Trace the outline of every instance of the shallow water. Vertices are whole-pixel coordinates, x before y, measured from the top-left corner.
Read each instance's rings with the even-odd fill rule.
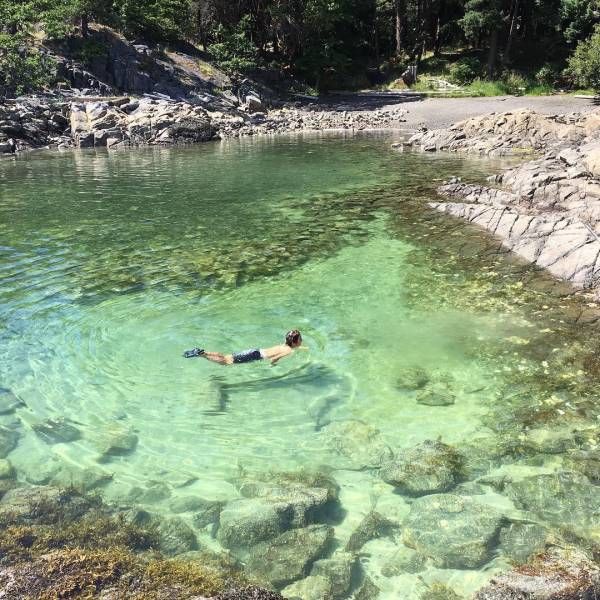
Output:
[[[101,487],[106,499],[125,505],[155,482],[167,482],[169,498],[159,497],[146,508],[167,514],[169,502],[180,494],[227,500],[238,496],[234,482],[239,473],[325,467],[338,482],[346,518],[336,523],[336,538],[343,546],[355,526],[372,509],[399,519],[408,512],[410,503],[369,469],[330,447],[328,424],[357,419],[376,429],[394,451],[437,437],[457,447],[482,437],[537,427],[538,405],[547,409],[540,425],[550,430],[571,418],[579,425],[595,423],[593,342],[581,323],[596,317],[591,302],[565,296],[565,286],[498,251],[499,244],[483,233],[436,215],[425,206],[439,180],[454,174],[478,180],[502,166],[502,162],[391,152],[389,136],[308,136],[234,141],[188,148],[30,155],[0,165],[0,387],[11,389],[26,405],[1,419],[21,432],[20,444],[9,455],[22,480],[38,483],[52,481],[61,465],[99,469],[113,477]],[[425,582],[447,582],[460,594],[469,594],[508,562],[501,552],[479,570],[427,569],[421,573],[384,577],[379,570],[400,542],[398,537],[375,540],[364,547],[363,568],[381,589],[380,598],[417,597]],[[302,330],[307,349],[273,367],[264,362],[227,369],[203,360],[183,360],[181,351],[196,346],[227,352],[274,344],[292,327]],[[455,402],[452,406],[424,406],[397,381],[412,366],[451,379]],[[45,418],[66,418],[82,435],[71,442],[50,443],[32,429]],[[137,434],[137,447],[131,452],[98,460],[104,437],[115,429]],[[561,455],[540,454],[506,462],[513,473],[552,472]],[[516,511],[508,499],[488,490],[482,499],[507,511]],[[526,402],[516,405],[504,401],[509,387],[525,386]],[[202,545],[219,547],[205,530],[196,532]]]

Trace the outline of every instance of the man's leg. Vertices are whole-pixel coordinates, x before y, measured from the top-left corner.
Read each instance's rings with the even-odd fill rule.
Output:
[[[233,359],[231,355],[225,355],[221,353],[215,352],[205,352],[202,356],[208,360],[222,365],[228,365],[233,364]]]

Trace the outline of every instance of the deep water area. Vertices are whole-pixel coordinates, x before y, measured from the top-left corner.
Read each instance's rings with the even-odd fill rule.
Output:
[[[1,487],[0,518],[17,486],[39,485],[97,495],[127,522],[154,522],[158,549],[166,556],[226,556],[249,579],[293,598],[423,598],[434,588],[468,598],[494,575],[561,540],[588,550],[600,543],[600,479],[597,306],[593,300],[507,253],[491,235],[428,209],[437,185],[453,175],[477,182],[508,164],[498,160],[390,151],[393,136],[332,134],[234,140],[191,147],[31,154],[0,162],[0,479],[13,482]],[[229,368],[181,355],[196,346],[224,353],[277,344],[293,328],[301,329],[306,348],[274,366],[264,361]]]

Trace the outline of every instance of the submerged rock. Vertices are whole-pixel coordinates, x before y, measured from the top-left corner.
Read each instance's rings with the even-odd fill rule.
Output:
[[[69,423],[67,419],[62,418],[48,418],[41,422],[32,425],[33,431],[43,440],[48,444],[67,443],[75,441],[81,438],[81,433],[77,427]]]
[[[376,600],[379,596],[380,590],[374,582],[367,576],[365,576],[362,583],[359,588],[353,595],[354,600]]]
[[[340,457],[341,467],[353,469],[376,468],[394,456],[390,447],[384,440],[379,430],[367,424],[360,421],[349,420],[349,421],[334,422],[325,427],[322,431],[327,447]]]
[[[214,531],[214,527],[219,523],[220,515],[224,505],[224,503],[219,501],[204,501],[207,503],[200,508],[196,509],[195,513],[192,520],[195,527],[200,529],[205,527],[208,525],[213,525],[213,533]]]
[[[391,461],[382,465],[380,476],[386,482],[396,487],[400,493],[416,496],[446,491],[454,487],[461,477],[462,471],[463,458],[459,452],[452,447],[439,441],[428,440],[408,450],[401,453]]]
[[[346,552],[358,552],[364,544],[373,539],[379,538],[391,534],[394,530],[398,528],[399,524],[387,518],[375,511],[371,511],[364,518],[350,536],[345,548]]]
[[[600,594],[600,568],[585,554],[581,550],[571,547],[554,547],[546,552],[535,557],[529,562],[507,573],[494,577],[489,584],[477,592],[473,600],[521,600],[525,599],[548,600],[576,600],[597,598]]]
[[[25,405],[25,403],[19,398],[9,389],[0,387],[0,415],[7,414],[14,412],[16,409]]]
[[[14,478],[15,474],[15,470],[11,462],[7,459],[0,459],[0,479],[10,479]]]
[[[503,516],[490,506],[481,504],[468,497],[449,494],[438,494],[418,498],[412,503],[410,512],[403,524],[403,542],[424,556],[430,557],[435,565],[441,568],[470,569],[479,567],[491,559],[493,551],[493,544],[504,522]]]
[[[321,473],[297,472],[299,473],[276,473],[271,475],[268,482],[252,480],[246,481],[239,487],[241,495],[248,498],[261,498],[269,502],[285,507],[290,519],[289,527],[302,527],[317,520],[330,504],[337,502],[339,488],[335,480]]]
[[[531,476],[509,484],[505,487],[505,492],[515,503],[521,509],[530,511],[545,521],[570,529],[583,537],[595,540],[600,540],[600,497],[599,488],[590,483],[584,475],[577,473],[564,471],[554,474],[544,474]]]
[[[159,549],[165,554],[169,556],[173,556],[194,550],[198,547],[196,537],[194,532],[187,524],[184,520],[179,517],[173,517],[164,519],[160,518],[156,527],[159,538]]]
[[[446,385],[440,384],[436,384],[434,385],[429,385],[417,393],[416,398],[417,403],[429,406],[449,406],[455,404],[455,395]]]
[[[277,587],[282,587],[305,576],[308,572],[313,562],[322,557],[333,539],[333,529],[326,525],[311,525],[305,528],[295,529],[286,532],[269,541],[258,544],[252,549],[247,563],[249,571],[261,580],[267,581]]]
[[[286,504],[276,504],[260,498],[246,498],[238,500],[233,500],[224,507],[220,515],[220,524],[217,537],[221,544],[227,548],[236,548],[252,546],[257,543],[277,536],[287,529],[289,525],[289,510]]]
[[[415,391],[424,388],[429,383],[430,377],[426,371],[417,367],[407,367],[409,368],[402,369],[398,375],[395,386],[402,390]]]
[[[63,489],[69,488],[73,488],[81,492],[87,492],[107,484],[112,480],[114,474],[95,468],[80,468],[69,465],[62,465],[58,472],[52,476],[50,483],[53,485]]]
[[[136,448],[138,441],[137,435],[128,427],[118,424],[113,424],[100,432],[95,442],[95,444],[100,453],[99,461],[104,462],[109,460],[113,457],[129,454]]]
[[[406,573],[413,574],[422,572],[425,568],[426,558],[414,550],[403,545],[401,545],[398,549],[383,566],[381,572],[386,577],[392,577],[401,575]]]
[[[517,563],[522,563],[526,561],[533,555],[543,551],[553,536],[549,529],[541,525],[533,523],[511,523],[511,525],[501,531],[499,540],[501,550],[508,558]]]
[[[0,426],[0,458],[5,458],[10,452],[16,448],[20,435],[16,430]]]
[[[288,600],[332,600],[334,597],[331,592],[331,582],[325,577],[318,575],[311,575],[307,577],[289,585],[282,590],[282,596]]]
[[[320,576],[326,579],[329,583],[329,588],[333,598],[345,598],[350,589],[352,580],[353,570],[356,563],[356,558],[354,554],[347,552],[339,552],[327,559],[316,560],[311,570],[311,576]]]

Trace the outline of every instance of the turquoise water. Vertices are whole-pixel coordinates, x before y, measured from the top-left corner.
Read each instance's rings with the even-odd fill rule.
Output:
[[[305,137],[234,141],[188,148],[31,155],[0,163],[0,383],[26,404],[0,419],[20,432],[19,444],[8,456],[24,483],[63,483],[89,470],[107,477],[94,482],[108,501],[128,506],[159,482],[165,486],[160,496],[142,501],[151,510],[168,515],[171,501],[184,494],[225,501],[240,496],[234,484],[240,473],[323,468],[338,481],[345,518],[335,523],[335,538],[342,547],[357,524],[375,506],[380,513],[401,521],[411,504],[380,479],[376,470],[332,442],[331,423],[362,421],[396,452],[432,438],[458,447],[505,433],[517,436],[536,426],[539,406],[557,411],[541,421],[544,429],[560,428],[568,418],[585,429],[597,416],[591,395],[595,379],[594,349],[580,323],[595,316],[592,302],[564,296],[565,287],[498,251],[500,245],[485,234],[432,213],[425,205],[439,181],[451,175],[480,179],[503,165],[497,162],[391,152],[391,137]],[[449,583],[458,594],[468,594],[509,563],[500,550],[482,569],[441,569],[431,566],[421,573],[384,577],[380,567],[403,542],[393,535],[367,543],[362,569],[379,585],[381,598],[418,597],[424,581]],[[226,368],[201,360],[183,360],[182,351],[195,346],[226,352],[276,344],[291,327],[301,329],[307,349],[273,367],[264,363]],[[426,406],[398,382],[402,374],[415,367],[451,382],[454,405]],[[526,474],[553,472],[562,455],[529,451],[499,467]],[[34,433],[44,419],[64,419],[78,432],[74,440],[57,441]],[[103,456],[107,438],[116,433],[137,437],[136,447]],[[514,515],[517,510],[503,495],[488,490],[485,501]],[[219,551],[219,543],[205,530],[196,531],[199,544]],[[508,388],[526,387],[521,403],[507,402]]]

